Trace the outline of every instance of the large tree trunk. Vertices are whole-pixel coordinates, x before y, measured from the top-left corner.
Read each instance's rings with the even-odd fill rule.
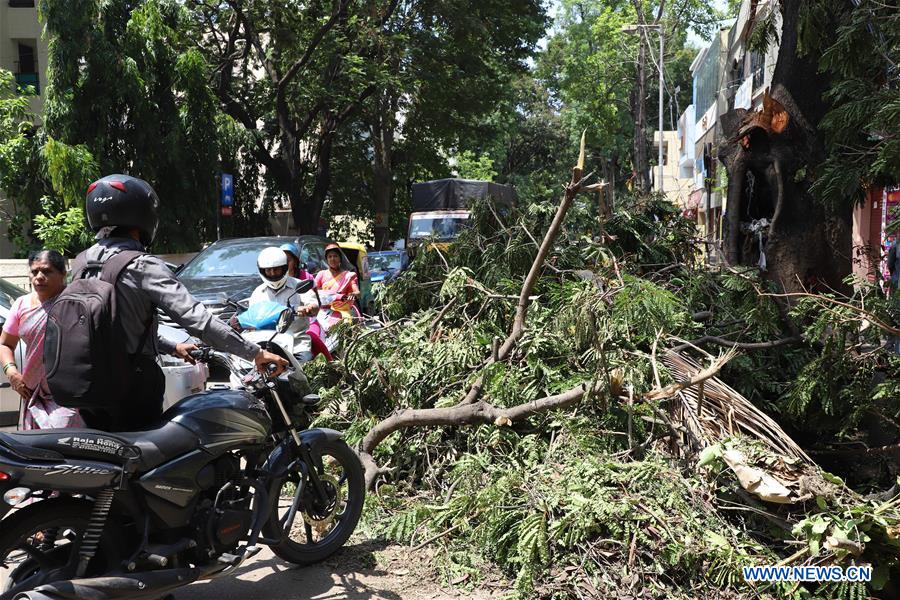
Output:
[[[335,133],[330,128],[320,137],[317,150],[315,178],[313,190],[310,199],[308,213],[304,219],[303,224],[299,226],[300,234],[317,234],[323,206],[330,190],[331,178],[331,158]]]
[[[393,94],[388,91],[379,94],[371,121],[370,131],[373,143],[373,154],[372,165],[375,220],[375,248],[380,251],[390,246],[390,209],[393,192],[393,144],[396,124],[397,102]]]
[[[800,0],[782,0],[781,5],[783,24],[778,58],[773,77],[769,107],[760,115],[737,109],[723,115],[721,122],[725,139],[720,143],[719,158],[728,170],[726,258],[730,264],[760,265],[781,290],[789,292],[803,289],[822,291],[830,289],[844,291],[843,278],[851,272],[851,205],[828,208],[808,193],[815,166],[825,155],[817,126],[827,110],[824,95],[829,82],[818,70],[815,56],[798,57],[798,28]]]

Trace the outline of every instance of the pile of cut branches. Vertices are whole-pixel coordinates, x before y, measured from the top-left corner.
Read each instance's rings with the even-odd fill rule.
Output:
[[[887,460],[862,479],[832,475],[818,465],[840,471],[841,460],[872,442],[866,424],[878,414],[888,417],[879,434],[890,436],[900,408],[900,361],[884,347],[883,324],[893,322],[892,306],[864,287],[850,300],[811,295],[791,304],[771,295],[755,272],[704,269],[698,260],[694,228],[663,198],[618,198],[613,211],[601,210],[603,184],[592,184],[578,164],[558,206],[528,205],[515,214],[500,216],[486,205],[474,209],[474,227],[447,251],[426,250],[380,295],[384,327],[346,331],[346,357],[338,363],[313,363],[309,374],[321,391],[324,406],[318,424],[342,429],[361,452],[371,490],[366,519],[371,531],[414,547],[438,546],[442,572],[456,585],[477,585],[484,562],[495,563],[516,580],[514,594],[530,597],[599,597],[627,590],[634,597],[695,597],[717,589],[722,597],[888,597],[897,590],[900,520],[893,465]],[[741,567],[775,564],[872,564],[875,576],[871,584],[745,584]]]

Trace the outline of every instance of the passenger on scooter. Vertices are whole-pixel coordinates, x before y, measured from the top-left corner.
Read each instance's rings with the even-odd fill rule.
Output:
[[[260,371],[274,364],[280,373],[288,365],[286,360],[244,339],[211,313],[186,290],[162,260],[149,254],[141,254],[125,267],[115,285],[119,317],[128,354],[134,357],[135,373],[125,405],[101,410],[81,410],[82,416],[89,427],[111,431],[132,431],[155,425],[161,415],[165,388],[164,376],[156,360],[157,352],[171,353],[193,363],[189,353],[197,347],[191,344],[171,344],[158,335],[158,309],[162,309],[172,320],[211,346],[253,361]],[[147,182],[131,176],[117,174],[103,177],[89,186],[86,199],[86,214],[89,226],[96,234],[97,243],[76,258],[75,265],[101,265],[122,251],[145,251],[153,242],[159,223],[159,198]]]
[[[256,288],[249,299],[249,306],[265,301],[273,301],[294,309],[298,316],[310,316],[315,317],[319,309],[319,303],[315,292],[311,290],[302,294],[296,294],[295,291],[300,280],[289,275],[288,271],[289,267],[286,253],[280,248],[269,247],[264,249],[259,255],[257,261],[259,273],[263,283]],[[320,331],[317,325],[311,327],[307,332],[310,336],[313,355],[323,354],[327,360],[331,360],[331,355],[321,338]],[[316,324],[314,317],[311,322]]]
[[[302,262],[300,258],[300,252],[296,244],[290,242],[281,245],[280,248],[285,254],[288,262],[288,275],[301,280],[313,280],[314,276],[307,271],[306,267]]]

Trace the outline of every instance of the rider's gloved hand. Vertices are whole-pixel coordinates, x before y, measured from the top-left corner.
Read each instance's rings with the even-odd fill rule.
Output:
[[[190,352],[198,350],[196,345],[189,343],[180,343],[176,345],[175,349],[172,353],[172,355],[181,359],[191,364],[196,364],[195,359],[190,354]]]
[[[288,361],[285,359],[275,354],[262,349],[261,348],[254,359],[257,370],[261,373],[267,373],[266,367],[270,364],[276,365],[276,371],[272,375],[276,376],[282,373],[288,365]]]

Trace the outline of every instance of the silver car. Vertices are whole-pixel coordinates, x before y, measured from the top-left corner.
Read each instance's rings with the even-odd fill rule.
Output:
[[[18,423],[20,408],[20,396],[14,392],[5,376],[0,375],[0,430],[9,429],[14,429]],[[0,329],[8,317],[13,301],[20,296],[25,295],[26,291],[0,278]],[[20,341],[15,352],[15,357],[17,365],[25,365],[25,343]]]

